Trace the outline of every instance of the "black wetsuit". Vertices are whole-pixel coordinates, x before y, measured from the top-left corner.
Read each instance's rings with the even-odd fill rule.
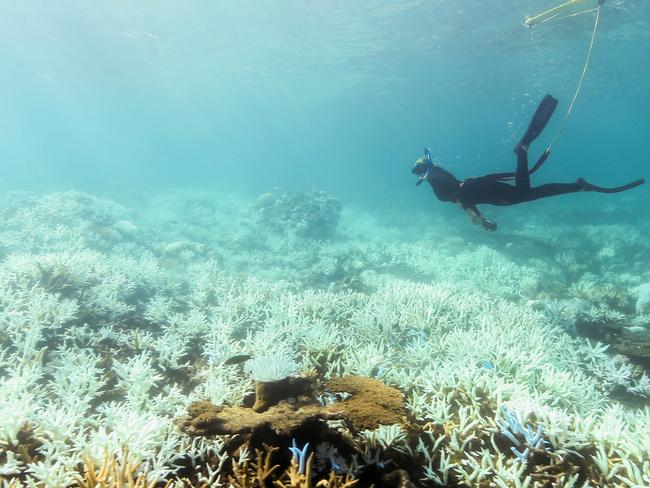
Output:
[[[644,183],[644,179],[637,180],[622,186],[610,188],[604,188],[593,185],[580,178],[574,183],[549,183],[532,188],[530,184],[530,174],[540,167],[548,155],[546,151],[532,169],[528,169],[528,161],[527,150],[518,147],[517,156],[517,171],[513,173],[496,173],[478,177],[470,177],[461,182],[452,174],[438,166],[434,166],[427,176],[426,180],[431,186],[437,198],[442,201],[458,203],[465,209],[470,209],[480,216],[476,205],[483,204],[502,206],[512,205],[549,197],[583,191],[594,191],[602,193],[618,193],[635,187]],[[510,179],[515,179],[515,185],[503,182]]]
[[[630,189],[643,184],[645,180],[640,179],[619,187],[605,188],[594,185],[579,177],[575,183],[550,183],[531,188],[530,175],[540,168],[549,156],[549,149],[545,150],[533,167],[528,168],[528,147],[541,133],[552,115],[557,105],[557,100],[547,94],[539,105],[523,137],[515,147],[514,151],[517,156],[517,167],[515,172],[495,173],[479,177],[468,178],[462,182],[449,172],[431,163],[430,158],[428,165],[418,163],[423,162],[424,158],[418,161],[412,172],[426,179],[431,186],[437,198],[442,201],[457,203],[470,212],[474,220],[478,219],[487,230],[496,230],[496,224],[482,217],[475,205],[488,204],[501,206],[512,205],[548,197],[583,191],[592,191],[604,193],[616,193]],[[514,180],[514,185],[504,182],[509,180]]]
[[[527,152],[521,149],[517,155],[517,173],[500,173],[468,178],[461,182],[449,172],[436,165],[427,178],[427,179],[438,199],[442,201],[458,203],[465,209],[477,210],[475,206],[481,204],[488,204],[501,206],[512,205],[542,198],[587,190],[578,183],[550,183],[531,188]],[[515,178],[515,185],[508,184],[503,181],[510,178]]]

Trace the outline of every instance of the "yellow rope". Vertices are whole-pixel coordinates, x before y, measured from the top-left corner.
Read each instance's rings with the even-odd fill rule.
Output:
[[[579,81],[577,87],[570,104],[559,128],[555,134],[546,150],[549,152],[559,136],[564,132],[567,122],[572,112],[581,89],[587,72],[594,45],[595,39],[599,24],[600,16],[600,4],[594,9],[596,12],[595,21],[587,54]]]
[[[594,7],[589,9],[561,16],[555,16],[539,23],[547,22],[549,20],[560,20],[568,18],[575,17],[586,14],[594,12],[598,10],[598,7]]]
[[[556,17],[566,10],[588,0],[570,0],[562,4],[547,10],[541,13],[525,19],[524,22],[525,25],[530,26],[534,25],[538,23],[542,23],[552,19]]]

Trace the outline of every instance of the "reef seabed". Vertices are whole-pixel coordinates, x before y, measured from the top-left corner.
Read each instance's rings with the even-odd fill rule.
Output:
[[[428,226],[394,227],[380,217],[341,203],[319,191],[273,193],[260,198],[177,190],[130,202],[131,208],[83,192],[5,195],[0,210],[0,475],[2,487],[246,487],[453,486],[515,488],[599,486],[628,488],[650,486],[650,387],[646,345],[650,327],[650,270],[648,266],[650,223],[597,223],[571,209],[549,222],[548,212],[510,213],[513,235],[476,233],[442,217],[413,211],[413,220]]]

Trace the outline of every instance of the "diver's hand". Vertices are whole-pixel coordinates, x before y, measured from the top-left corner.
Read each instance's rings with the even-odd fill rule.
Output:
[[[484,230],[488,231],[493,232],[497,230],[497,225],[495,222],[488,219],[482,218],[481,221],[481,226],[482,226]]]

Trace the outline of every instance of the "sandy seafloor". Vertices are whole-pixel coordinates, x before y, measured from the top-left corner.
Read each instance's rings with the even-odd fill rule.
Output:
[[[402,390],[410,423],[356,431],[342,424],[348,450],[301,435],[296,446],[310,442],[314,483],[335,471],[330,486],[349,486],[370,471],[386,473],[405,467],[399,482],[380,481],[377,486],[492,486],[500,487],[575,486],[650,487],[650,380],[647,367],[650,354],[650,224],[648,203],[634,193],[613,197],[579,195],[525,208],[490,210],[503,229],[492,235],[470,225],[463,214],[421,208],[406,216],[360,208],[314,190],[294,193],[281,191],[259,196],[177,189],[142,195],[95,195],[77,191],[4,194],[0,208],[0,474],[3,486],[164,486],[272,486],[233,477],[233,466],[253,466],[256,456],[248,450],[229,451],[231,436],[191,437],[178,427],[189,403],[205,399],[216,405],[241,405],[253,393],[255,382],[312,375],[319,381],[350,374],[371,377]],[[303,475],[290,480],[278,470],[274,486],[310,486]],[[253,357],[243,364],[223,364],[242,353]]]

